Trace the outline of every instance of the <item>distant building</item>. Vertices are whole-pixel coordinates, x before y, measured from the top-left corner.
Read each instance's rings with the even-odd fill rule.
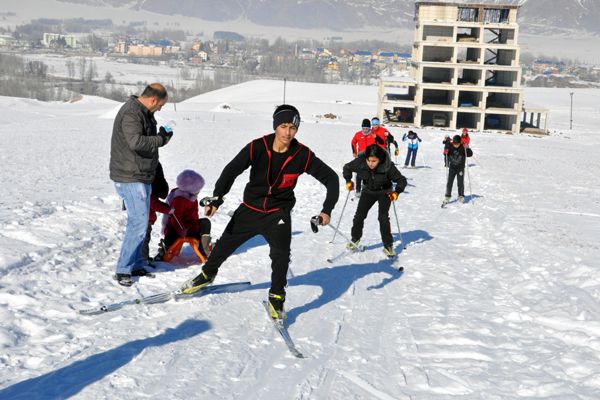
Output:
[[[65,46],[73,49],[78,47],[77,37],[70,35],[66,35],[51,33],[43,33],[42,44],[46,47],[51,47],[55,46],[59,43],[63,42]]]
[[[378,115],[387,123],[421,127],[432,126],[455,129],[519,131],[522,102],[520,51],[518,40],[519,27],[517,23],[518,5],[502,4],[486,4],[459,2],[417,1],[415,5],[415,38],[413,46],[412,61],[416,67],[412,71],[412,79],[381,79],[378,97]]]
[[[205,51],[201,50],[197,53],[197,57],[198,57],[204,62],[208,61],[208,53]]]
[[[146,57],[159,57],[163,55],[163,48],[158,46],[150,45],[138,45],[130,45],[127,54],[131,56]]]
[[[127,54],[129,46],[127,42],[123,41],[119,41],[114,47],[114,52],[116,53],[123,54]]]
[[[316,54],[314,50],[306,48],[303,48],[298,51],[297,58],[303,60],[314,60],[316,56]]]
[[[197,53],[201,51],[202,47],[202,45],[201,41],[197,40],[193,42],[191,46],[191,50],[193,53]]]
[[[13,36],[5,35],[0,35],[0,46],[6,47],[10,46],[15,42],[15,38],[11,37]]]
[[[373,60],[373,56],[372,52],[368,51],[362,51],[358,50],[360,51],[355,51],[352,56],[352,61],[356,63],[369,63]]]

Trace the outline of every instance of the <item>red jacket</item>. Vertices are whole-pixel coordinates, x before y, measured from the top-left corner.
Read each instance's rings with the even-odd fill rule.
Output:
[[[151,193],[150,204],[150,208],[148,224],[152,225],[156,222],[157,218],[156,212],[159,212],[163,214],[168,214],[171,208],[168,204],[162,201],[155,195]]]
[[[387,140],[388,140],[387,136],[391,133],[385,128],[380,125],[376,130],[372,129],[370,134],[375,134],[376,136],[375,143],[387,151]]]
[[[470,136],[467,134],[462,134],[461,137],[461,143],[467,147],[469,146],[470,142]]]
[[[170,203],[170,207],[174,209],[173,215],[168,215],[168,221],[164,230],[165,233],[173,228],[179,236],[186,236],[190,232],[195,232],[199,231],[199,217],[198,202],[195,196],[179,190],[176,188],[171,191],[169,197]]]
[[[358,154],[364,152],[369,145],[375,144],[375,140],[371,134],[364,135],[362,131],[363,130],[356,132],[351,142],[353,154]]]

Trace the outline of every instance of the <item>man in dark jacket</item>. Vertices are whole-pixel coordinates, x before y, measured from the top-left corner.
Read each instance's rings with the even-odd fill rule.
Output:
[[[155,83],[146,87],[141,96],[133,96],[121,107],[114,121],[111,143],[110,168],[110,177],[115,183],[116,191],[123,200],[128,214],[126,229],[116,269],[116,278],[119,284],[126,286],[132,286],[131,275],[142,276],[146,274],[147,259],[143,257],[142,250],[148,223],[151,188],[158,162],[158,148],[167,144],[173,133],[161,127],[157,135],[157,125],[154,115],[168,100],[167,90],[160,84]]]
[[[379,212],[378,216],[382,240],[385,254],[391,257],[396,255],[393,245],[389,215],[389,209],[392,201],[396,200],[399,194],[403,192],[407,184],[405,177],[401,174],[391,161],[387,152],[377,145],[370,145],[363,154],[343,166],[343,176],[346,182],[346,190],[353,190],[352,173],[357,173],[357,180],[362,180],[362,192],[353,221],[351,236],[352,243],[349,243],[348,248],[352,250],[357,249],[363,232],[364,221],[373,205],[378,202]],[[391,187],[393,182],[396,188]]]
[[[443,206],[449,202],[455,177],[456,177],[458,189],[458,200],[462,203],[464,203],[464,171],[467,157],[471,157],[473,154],[472,150],[463,146],[461,142],[461,138],[459,135],[455,135],[450,143],[447,143],[445,149],[447,162],[449,167],[448,174],[448,178],[446,188],[445,197],[443,202]]]
[[[299,176],[305,172],[313,176],[327,188],[327,194],[320,215],[323,225],[327,225],[339,195],[339,180],[337,174],[314,154],[310,149],[294,139],[300,124],[300,114],[294,106],[284,104],[277,107],[273,115],[273,125],[274,133],[254,140],[244,147],[232,161],[225,167],[216,183],[212,198],[202,199],[209,202],[205,207],[205,216],[213,216],[236,179],[243,171],[250,167],[250,177],[244,191],[243,203],[238,207],[220,239],[216,243],[207,261],[199,275],[183,284],[182,288],[185,293],[194,293],[212,282],[215,278],[222,263],[242,244],[256,235],[262,235],[269,244],[272,271],[269,298],[271,317],[278,319],[286,318],[284,309],[286,278],[290,257],[291,231],[291,211],[296,201],[294,191]]]

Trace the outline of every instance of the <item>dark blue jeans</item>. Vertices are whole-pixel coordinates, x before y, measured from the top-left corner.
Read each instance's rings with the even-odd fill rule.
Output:
[[[405,162],[405,166],[409,166],[408,165],[410,161],[411,166],[415,166],[416,158],[418,149],[411,149],[409,148],[407,152],[407,154]],[[411,159],[412,156],[412,161]]]

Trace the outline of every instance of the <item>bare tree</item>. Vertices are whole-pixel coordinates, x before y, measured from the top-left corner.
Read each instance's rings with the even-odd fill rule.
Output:
[[[87,65],[87,60],[85,57],[81,57],[79,60],[79,71],[80,79],[81,81],[85,81]]]

